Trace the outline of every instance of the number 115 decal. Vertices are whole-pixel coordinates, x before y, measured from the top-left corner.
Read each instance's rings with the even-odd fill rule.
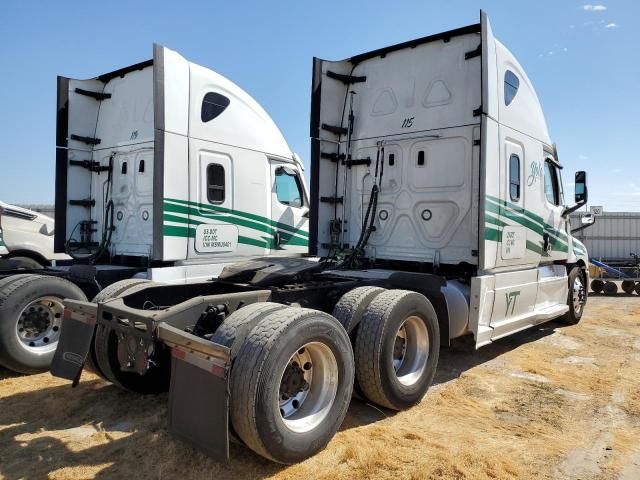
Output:
[[[413,124],[415,117],[408,117],[407,119],[406,117],[402,123],[401,129],[402,128],[410,128]]]

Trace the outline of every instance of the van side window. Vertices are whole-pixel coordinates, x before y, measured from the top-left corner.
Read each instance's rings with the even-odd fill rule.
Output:
[[[545,194],[548,202],[554,205],[560,205],[560,195],[557,168],[548,158],[545,162],[544,179],[544,184]]]
[[[512,201],[518,201],[520,198],[520,160],[517,154],[512,154],[510,158],[509,165],[509,183],[510,197]]]
[[[519,87],[519,79],[512,71],[508,70],[505,72],[504,83],[504,91],[505,105],[508,106],[512,102],[516,95]]]
[[[207,198],[210,203],[215,204],[223,203],[225,199],[225,171],[223,166],[218,164],[209,164],[207,167]]]
[[[280,203],[293,207],[303,207],[303,189],[295,170],[285,167],[278,167],[275,172],[275,185],[277,198]]]
[[[209,92],[204,95],[201,110],[201,120],[205,123],[219,116],[227,108],[231,101],[225,96],[215,92]]]

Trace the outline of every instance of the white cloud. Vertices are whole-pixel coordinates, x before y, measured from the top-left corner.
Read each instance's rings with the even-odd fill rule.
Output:
[[[622,169],[620,168],[616,168],[611,171],[614,173],[621,173],[622,171]]]
[[[586,160],[589,158],[585,155],[583,154],[579,154],[581,155],[578,155],[578,159],[582,161]]]
[[[556,44],[551,47],[546,49],[543,53],[539,54],[539,57],[551,57],[568,53],[568,48],[566,47],[562,47]]]
[[[605,28],[610,29],[616,28],[618,27],[616,23],[610,23],[605,25]]]
[[[586,4],[582,6],[583,10],[588,11],[594,12],[603,11],[607,10],[607,7],[603,5],[598,5]]]

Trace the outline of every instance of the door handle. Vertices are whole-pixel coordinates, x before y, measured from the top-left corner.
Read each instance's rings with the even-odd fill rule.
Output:
[[[543,237],[543,249],[546,253],[547,252],[549,251],[551,246],[550,243],[550,237],[548,233],[546,232],[544,232]]]
[[[279,231],[276,231],[274,234],[274,243],[276,247],[279,247],[281,243],[281,235]]]

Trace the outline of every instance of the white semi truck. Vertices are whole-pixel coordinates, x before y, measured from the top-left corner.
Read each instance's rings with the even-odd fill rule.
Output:
[[[51,267],[27,274],[0,274],[0,365],[25,374],[48,370],[60,335],[64,297],[78,300],[119,293],[144,282],[183,283],[215,277],[227,263],[263,256],[298,256],[308,251],[308,195],[302,174],[303,164],[291,150],[271,118],[245,91],[215,72],[194,64],[169,49],[155,45],[153,59],[84,81],[58,77],[55,235],[50,239],[56,252],[73,256],[71,267]]]
[[[13,270],[32,270],[54,265],[58,262],[67,261],[71,258],[63,253],[54,253],[54,223],[53,219],[39,212],[8,204],[0,201],[0,273]]]
[[[226,266],[216,280],[186,286],[139,285],[124,294],[104,294],[97,303],[67,300],[63,331],[51,373],[77,382],[86,359],[93,359],[93,369],[111,382],[135,393],[156,392],[170,387],[169,428],[174,434],[217,458],[227,458],[230,431],[256,453],[278,462],[295,463],[321,450],[334,435],[345,415],[355,384],[362,396],[378,406],[400,410],[418,403],[428,390],[437,367],[440,346],[466,335],[479,347],[520,330],[555,318],[572,325],[580,321],[587,298],[587,251],[572,235],[568,215],[587,201],[586,173],[576,172],[575,201],[566,206],[557,152],[548,134],[542,108],[525,71],[512,54],[494,37],[484,12],[480,23],[335,61],[314,59],[311,111],[311,174],[309,251],[313,258],[267,258]],[[183,178],[203,164],[186,144],[200,141],[200,112],[191,113],[189,130],[177,139],[186,146],[172,157],[186,159],[170,178]],[[197,226],[189,219],[186,227],[197,235],[165,236],[161,249],[168,251],[176,241],[185,253],[198,250]],[[243,170],[234,168],[228,182],[249,182]],[[164,196],[183,206],[182,199],[164,183]],[[251,203],[271,202],[260,189]],[[173,140],[164,137],[165,153]],[[267,165],[262,157],[255,165]]]

